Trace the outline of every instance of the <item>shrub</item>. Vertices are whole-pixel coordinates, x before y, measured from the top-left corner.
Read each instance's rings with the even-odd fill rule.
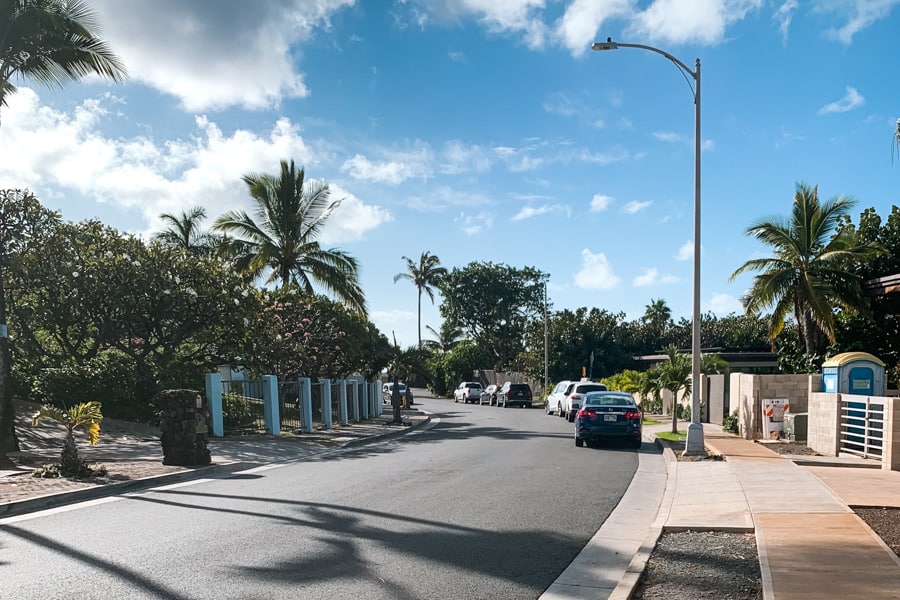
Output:
[[[249,398],[233,392],[224,394],[222,398],[223,408],[223,420],[224,428],[229,430],[246,429],[255,428],[261,416],[261,411],[262,401]]]
[[[722,423],[723,431],[734,434],[739,434],[739,419],[737,411],[725,417],[724,418]]]

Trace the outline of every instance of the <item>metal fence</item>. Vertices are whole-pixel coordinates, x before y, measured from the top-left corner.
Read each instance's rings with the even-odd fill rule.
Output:
[[[278,388],[280,427],[282,431],[297,431],[301,429],[302,425],[302,415],[303,407],[300,401],[301,397],[300,381],[278,381]]]
[[[840,451],[857,455],[867,458],[883,458],[883,449],[885,414],[885,403],[883,398],[856,397],[851,400],[845,400],[846,396],[842,396],[840,422]]]
[[[265,432],[264,406],[262,382],[258,380],[231,380],[222,382],[223,421],[225,433],[230,435],[253,434]]]

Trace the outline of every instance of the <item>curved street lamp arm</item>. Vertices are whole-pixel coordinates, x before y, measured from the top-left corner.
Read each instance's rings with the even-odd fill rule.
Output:
[[[687,81],[687,74],[693,79],[695,83],[699,84],[699,72],[700,62],[699,57],[696,62],[696,70],[692,70],[684,63],[676,57],[665,51],[650,45],[613,42],[611,38],[607,38],[607,42],[598,42],[592,45],[592,49],[597,50],[611,50],[621,48],[636,48],[650,51],[661,55],[676,65],[685,77]],[[691,86],[694,97],[696,102],[697,96],[696,86]],[[692,84],[688,81],[689,86]]]

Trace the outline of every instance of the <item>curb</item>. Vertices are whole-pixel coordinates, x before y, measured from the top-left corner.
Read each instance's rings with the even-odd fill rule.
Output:
[[[71,504],[169,484],[179,483],[196,479],[212,478],[259,466],[255,463],[235,462],[225,464],[200,467],[178,472],[107,484],[71,491],[65,491],[29,499],[0,504],[0,518],[10,517]]]
[[[609,596],[607,600],[629,600],[637,587],[651,555],[664,529],[664,524],[668,517],[674,500],[676,472],[675,465],[677,461],[672,450],[662,445],[655,435],[653,441],[654,445],[662,451],[666,466],[666,486],[656,516],[638,550],[632,558],[624,574]]]

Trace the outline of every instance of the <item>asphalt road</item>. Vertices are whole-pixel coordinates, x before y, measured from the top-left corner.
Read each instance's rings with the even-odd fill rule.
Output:
[[[346,450],[315,460],[240,474],[234,477],[98,501],[0,521],[0,597],[20,600],[169,598],[176,599],[468,599],[519,600],[538,597],[574,558],[615,507],[638,467],[636,451],[615,445],[598,449],[574,448],[571,424],[537,409],[499,408],[416,398],[438,421],[432,427],[388,441]]]

